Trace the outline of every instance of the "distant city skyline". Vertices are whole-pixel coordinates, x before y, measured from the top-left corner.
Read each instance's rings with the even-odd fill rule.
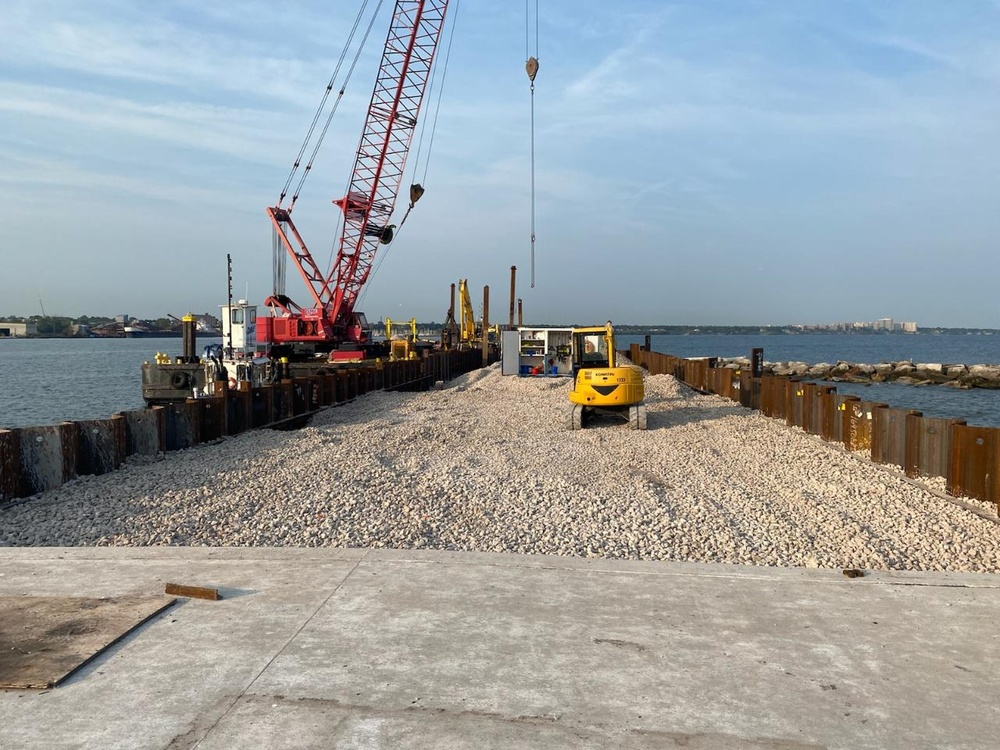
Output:
[[[870,321],[838,322],[832,323],[810,324],[795,324],[799,327],[806,329],[833,330],[862,330],[916,332],[919,327],[916,321],[896,321],[892,318],[885,317]]]
[[[805,4],[757,0],[620,0],[545,0],[540,11],[532,135],[524,5],[485,3],[450,8],[439,65],[447,77],[428,99],[403,183],[419,182],[428,190],[390,246],[381,249],[358,306],[371,318],[443,320],[452,283],[467,278],[479,312],[484,285],[491,289],[491,317],[505,317],[510,266],[514,264],[526,321],[560,320],[689,325],[785,325],[794,320],[875,320],[888,308],[897,319],[951,327],[997,327],[1000,223],[1000,3],[995,0],[817,0]],[[116,0],[8,0],[0,30],[0,315],[132,314],[145,319],[218,309],[227,296],[227,253],[232,255],[234,294],[259,302],[272,292],[271,229],[264,209],[275,203],[358,11],[356,4],[290,0],[277,12],[250,0],[218,4]],[[339,209],[331,203],[345,193],[391,10],[385,3],[295,209],[296,222],[320,267],[328,269],[335,248]],[[312,303],[290,264],[288,295],[305,307]],[[531,257],[531,184],[535,184],[535,256]],[[406,208],[405,195],[397,204],[396,224]]]

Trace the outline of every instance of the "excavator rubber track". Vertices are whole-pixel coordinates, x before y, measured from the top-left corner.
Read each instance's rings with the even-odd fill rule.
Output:
[[[629,429],[642,430],[647,430],[647,416],[645,404],[638,404],[630,407],[629,412]]]
[[[607,409],[594,409],[597,415],[604,417],[606,421],[613,421],[607,418],[614,417],[623,422],[627,422],[629,429],[640,430],[647,430],[647,412],[645,404],[629,406],[627,412],[617,412]],[[577,404],[572,404],[567,413],[567,429],[572,430],[582,430],[594,415],[588,414],[587,407]]]

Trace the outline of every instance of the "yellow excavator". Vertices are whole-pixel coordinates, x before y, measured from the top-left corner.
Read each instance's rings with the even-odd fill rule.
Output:
[[[581,429],[596,418],[608,417],[627,422],[631,429],[647,429],[647,420],[642,369],[634,365],[616,366],[613,324],[609,321],[603,326],[573,328],[572,334],[573,388],[568,395],[571,405],[568,417],[568,425],[571,430]]]

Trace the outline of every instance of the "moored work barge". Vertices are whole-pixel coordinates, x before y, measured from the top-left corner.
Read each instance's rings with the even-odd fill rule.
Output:
[[[291,363],[256,352],[255,341],[257,307],[241,301],[222,306],[223,336],[224,345],[213,344],[206,347],[201,356],[197,353],[196,330],[192,316],[185,316],[182,322],[182,354],[173,360],[165,354],[157,353],[154,362],[145,362],[142,367],[142,395],[147,405],[151,406],[182,402],[191,398],[199,398],[279,383],[283,379],[321,374],[327,369],[327,362],[314,360]]]
[[[193,316],[186,316],[183,321],[182,354],[173,359],[164,354],[157,354],[155,360],[142,364],[142,394],[147,406],[160,406],[253,391],[262,388],[361,369],[384,369],[389,362],[395,364],[399,361],[391,354],[388,340],[380,356],[372,357],[357,350],[353,358],[330,359],[324,356],[295,359],[284,357],[277,358],[257,348],[254,335],[257,321],[256,306],[240,300],[232,304],[223,306],[223,344],[210,344],[198,356]],[[433,352],[426,348],[406,359],[411,366],[407,377],[419,381],[421,389],[438,380],[451,378],[452,367],[440,364],[455,358],[432,356],[449,352]],[[497,356],[494,351],[484,360],[480,349],[469,348],[455,353],[462,355],[462,372],[473,366],[485,364]],[[396,375],[387,388],[401,385]]]

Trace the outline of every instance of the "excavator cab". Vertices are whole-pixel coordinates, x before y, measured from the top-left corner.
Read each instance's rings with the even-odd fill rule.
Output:
[[[646,429],[646,408],[644,402],[644,382],[641,368],[631,365],[616,366],[613,326],[610,321],[604,326],[574,328],[572,333],[574,385],[568,396],[571,406],[568,416],[569,429],[580,429],[596,419],[606,417],[627,422],[631,429]]]
[[[589,367],[614,367],[613,354],[614,350],[613,333],[609,336],[606,328],[586,328],[584,329],[574,329],[572,336],[573,340],[573,372],[575,376],[581,369]]]

